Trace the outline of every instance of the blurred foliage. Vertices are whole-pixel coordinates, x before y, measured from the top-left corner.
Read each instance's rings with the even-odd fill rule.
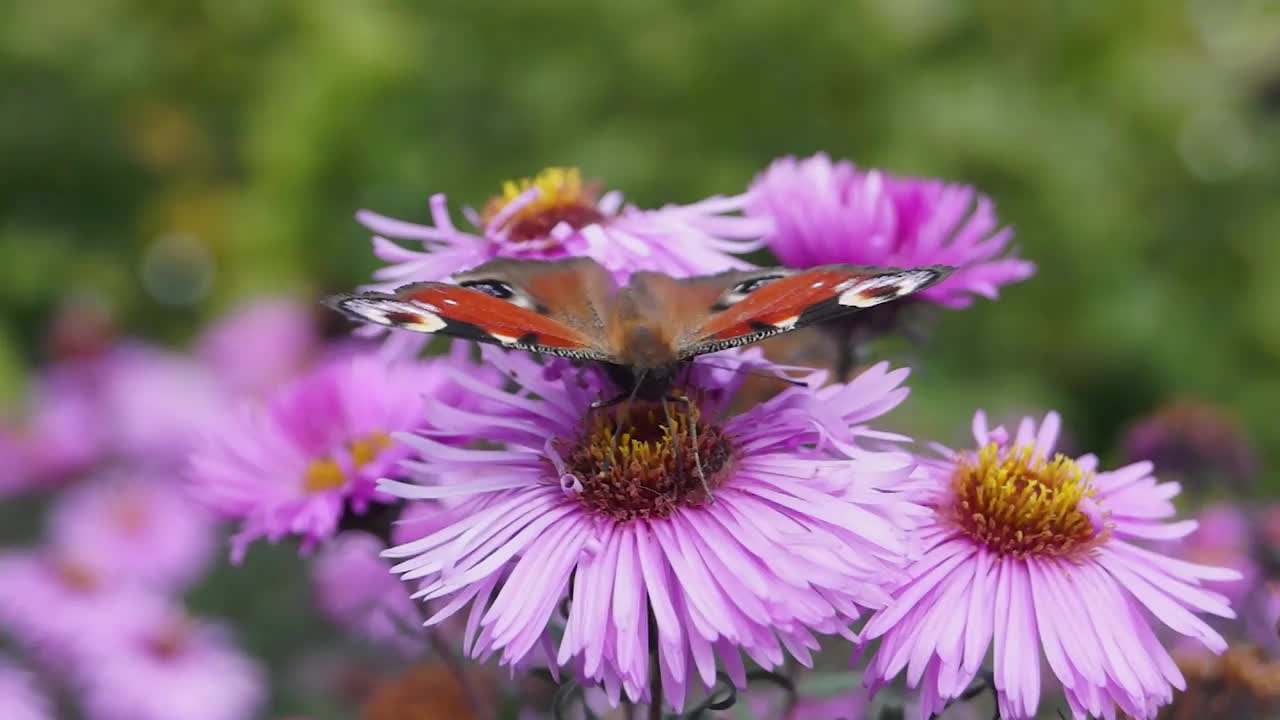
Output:
[[[0,389],[16,400],[23,373],[42,359],[42,333],[67,294],[93,296],[110,305],[126,331],[178,343],[236,297],[281,289],[309,296],[360,284],[376,265],[352,212],[366,206],[397,217],[423,218],[429,193],[446,190],[455,204],[481,205],[503,178],[527,175],[549,164],[577,164],[644,207],[739,191],[773,156],[823,151],[893,171],[973,182],[992,196],[1040,273],[994,302],[944,316],[936,341],[914,358],[914,399],[895,417],[921,434],[959,442],[977,405],[1006,420],[1018,411],[1060,407],[1079,448],[1112,452],[1120,429],[1164,401],[1188,396],[1218,403],[1239,415],[1273,467],[1280,439],[1280,202],[1280,5],[1264,0],[1135,0],[1119,3],[1043,0],[816,2],[439,2],[303,0],[8,2],[0,31]]]

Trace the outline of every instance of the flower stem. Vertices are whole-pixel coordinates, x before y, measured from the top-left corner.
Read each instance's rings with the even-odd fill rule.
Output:
[[[475,685],[471,675],[467,673],[460,658],[454,652],[448,641],[441,633],[437,626],[422,628],[432,649],[454,676],[469,704],[473,709],[478,720],[493,720],[496,716],[494,709]],[[425,603],[415,603],[425,622],[426,618]]]
[[[649,720],[662,720],[663,714],[663,701],[662,676],[660,666],[656,618],[651,609],[648,614],[650,655],[650,693]]]
[[[651,688],[650,695],[649,720],[662,720],[663,712],[663,698],[661,672],[658,666],[658,654],[655,652],[651,654],[650,669],[650,684]]]

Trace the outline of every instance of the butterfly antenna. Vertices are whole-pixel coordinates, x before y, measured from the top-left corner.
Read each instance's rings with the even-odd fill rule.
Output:
[[[682,444],[676,436],[677,428],[669,409],[668,402],[674,403],[679,402],[685,405],[696,473],[709,503],[715,502],[713,497],[702,466],[699,452],[696,425],[697,421],[693,416],[694,409],[692,401],[687,396],[671,396],[663,398],[662,403],[668,426],[672,434],[675,465],[680,468],[680,448]]]
[[[625,404],[622,415],[629,420],[632,406],[647,373],[649,369],[645,368],[639,370],[638,374],[634,379],[633,387],[628,395],[620,395],[603,403],[593,403],[593,408],[607,407],[618,404],[625,396]],[[617,450],[618,442],[621,434],[622,424],[621,417],[615,422],[615,426],[609,446],[609,455],[606,459],[606,472],[609,468],[609,464]]]

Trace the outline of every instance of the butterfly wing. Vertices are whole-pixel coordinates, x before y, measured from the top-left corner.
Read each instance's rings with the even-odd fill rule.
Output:
[[[772,269],[747,272],[733,272],[707,277],[673,281],[673,287],[666,289],[668,313],[680,316],[674,323],[677,328],[676,354],[683,359],[731,347],[752,343],[770,336],[834,319],[915,293],[945,278],[953,269],[944,265],[904,269],[846,265],[827,265],[804,270]]]
[[[445,335],[558,356],[607,362],[615,360],[604,339],[602,317],[615,289],[611,274],[591,259],[577,258],[542,262],[495,260],[453,277],[451,283],[429,282],[409,284],[391,293],[372,292],[333,296],[327,303],[355,320],[412,331]]]

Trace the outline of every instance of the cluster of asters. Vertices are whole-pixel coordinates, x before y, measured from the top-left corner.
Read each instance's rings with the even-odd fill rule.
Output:
[[[440,631],[466,658],[548,675],[592,704],[650,706],[654,715],[698,711],[767,673],[786,677],[835,652],[856,685],[831,697],[742,704],[759,717],[863,717],[884,704],[907,705],[913,717],[962,712],[977,688],[990,693],[1001,718],[1032,718],[1052,702],[1070,716],[1154,718],[1187,684],[1174,655],[1192,647],[1213,654],[1227,649],[1219,619],[1235,618],[1230,595],[1249,571],[1220,556],[1198,557],[1189,543],[1197,523],[1174,519],[1178,483],[1157,481],[1149,461],[1107,468],[1093,455],[1069,456],[1058,451],[1063,420],[1053,411],[1003,428],[972,412],[972,440],[953,450],[887,430],[884,416],[907,401],[909,369],[866,362],[854,373],[838,352],[731,350],[698,359],[680,385],[689,402],[673,412],[641,399],[602,411],[597,405],[618,392],[598,367],[455,343],[446,354],[423,357],[424,335],[393,331],[375,352],[331,351],[286,371],[271,342],[242,330],[209,341],[203,362],[236,388],[199,411],[201,435],[182,474],[184,487],[207,508],[237,522],[230,555],[239,563],[258,540],[296,542],[310,558],[319,604],[334,618],[385,645],[410,652]],[[967,185],[895,176],[818,156],[773,162],[740,194],[651,209],[633,207],[566,168],[514,183],[458,226],[443,195],[432,196],[426,225],[361,211],[382,267],[372,290],[447,277],[493,258],[591,257],[624,281],[637,270],[688,276],[752,267],[768,257],[796,269],[827,263],[957,267],[950,277],[884,315],[866,312],[836,334],[835,349],[902,326],[902,314],[957,311],[1033,275],[1034,266],[1016,255],[989,199]],[[220,669],[251,704],[261,687],[250,669]],[[35,633],[36,619],[6,608],[8,626]],[[179,639],[162,648],[207,642],[187,620]],[[43,552],[19,558],[23,565],[64,561]],[[245,715],[168,713],[167,719],[251,717]],[[58,566],[55,581],[74,586],[78,572]]]
[[[0,431],[1,490],[11,521],[40,506],[48,508],[38,545],[0,549],[0,633],[6,647],[23,657],[0,657],[0,717],[33,720],[73,716],[99,720],[235,720],[254,716],[267,697],[265,669],[240,649],[225,624],[188,613],[183,597],[210,571],[219,544],[215,518],[190,495],[182,481],[188,454],[202,436],[225,421],[227,396],[262,391],[301,361],[315,339],[306,324],[307,310],[291,302],[268,301],[239,310],[202,335],[193,354],[177,354],[140,341],[116,337],[101,314],[82,302],[67,307],[54,325],[49,346],[56,359],[33,381],[27,417]],[[250,366],[240,355],[240,345],[270,337],[276,354],[263,354]]]

